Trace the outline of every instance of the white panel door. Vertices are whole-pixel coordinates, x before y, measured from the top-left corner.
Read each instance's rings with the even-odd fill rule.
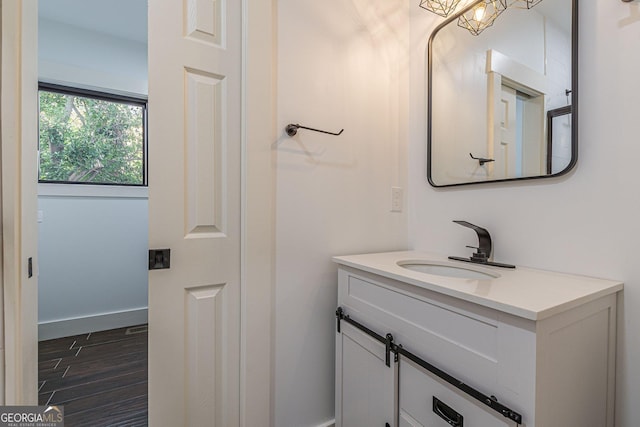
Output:
[[[150,248],[171,248],[170,269],[149,271],[149,420],[151,426],[211,426],[230,427],[239,425],[240,294],[241,88],[241,2],[220,0],[149,0],[149,220]]]
[[[387,367],[385,363],[386,356],[385,345],[377,341],[345,322],[341,322],[341,333],[337,334],[336,349],[336,427],[354,427],[358,426],[377,427],[395,427],[396,364],[392,362],[391,367]]]
[[[498,119],[499,119],[500,129],[499,145],[493,149],[495,158],[493,179],[503,179],[515,177],[516,156],[517,152],[516,147],[516,131],[517,127],[516,110],[516,90],[503,85],[502,89]]]

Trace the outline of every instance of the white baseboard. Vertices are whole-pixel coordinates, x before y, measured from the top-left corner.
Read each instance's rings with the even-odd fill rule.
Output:
[[[329,421],[324,423],[317,426],[318,427],[335,427],[335,420],[331,420]]]
[[[38,328],[38,337],[39,341],[87,333],[119,328],[147,323],[149,309],[145,308],[130,310],[69,319],[39,323]]]

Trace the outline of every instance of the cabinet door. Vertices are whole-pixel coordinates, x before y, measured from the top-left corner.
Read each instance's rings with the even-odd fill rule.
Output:
[[[336,336],[336,427],[395,427],[395,407],[397,384],[397,364],[393,362],[393,354],[391,360],[391,367],[387,367],[385,363],[385,346],[381,343],[343,321],[340,332]]]
[[[399,427],[509,427],[516,427],[515,423],[486,407],[476,400],[437,378],[421,367],[401,357],[399,365]],[[434,398],[437,399],[434,407]]]

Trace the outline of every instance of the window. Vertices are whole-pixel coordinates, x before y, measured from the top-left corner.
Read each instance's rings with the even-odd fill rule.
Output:
[[[146,186],[146,100],[141,99],[41,83],[39,89],[39,182],[52,183],[74,183]]]

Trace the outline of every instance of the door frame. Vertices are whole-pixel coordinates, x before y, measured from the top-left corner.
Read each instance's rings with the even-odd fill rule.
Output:
[[[0,202],[2,213],[2,270],[4,331],[4,368],[0,394],[4,395],[2,400],[9,405],[37,403],[37,230],[36,224],[37,212],[37,50],[37,0],[20,0],[1,3],[1,71],[0,92],[1,96],[0,119],[2,170],[2,188]],[[23,52],[34,52],[30,56]]]
[[[266,419],[273,426],[273,327],[272,316],[274,301],[274,201],[275,165],[272,144],[276,139],[275,118],[275,46],[275,0],[242,0],[243,14],[242,138],[241,241],[241,369],[240,377],[241,427],[263,426]],[[4,298],[0,297],[5,324],[0,326],[0,343],[4,342],[4,353],[0,346],[0,403],[37,404],[37,350],[34,357],[25,356],[25,348],[37,347],[37,334],[25,344],[18,334],[26,328],[37,329],[37,293],[28,294],[31,315],[21,308],[19,292],[26,283],[37,291],[37,267],[32,279],[26,280],[25,251],[34,251],[37,243],[36,226],[37,199],[24,202],[31,197],[22,190],[25,183],[15,177],[28,165],[37,163],[20,155],[23,146],[8,140],[4,131],[17,128],[8,124],[9,105],[20,111],[20,118],[33,115],[33,129],[23,128],[19,137],[37,136],[36,127],[37,108],[33,110],[37,92],[37,61],[23,61],[22,49],[37,49],[37,0],[15,0],[1,4],[3,50],[9,46],[16,61],[8,61],[3,51],[1,82],[2,92],[2,163],[0,167],[2,226],[0,230],[4,251],[0,253],[0,277]],[[35,88],[24,93],[17,89],[25,86]],[[31,372],[23,376],[19,372]]]
[[[272,143],[277,140],[276,111],[276,0],[242,0],[243,13],[242,144],[241,259],[241,322],[240,425],[244,427],[261,427],[269,420],[269,426],[274,426],[274,327],[273,316],[275,300],[275,151]]]

